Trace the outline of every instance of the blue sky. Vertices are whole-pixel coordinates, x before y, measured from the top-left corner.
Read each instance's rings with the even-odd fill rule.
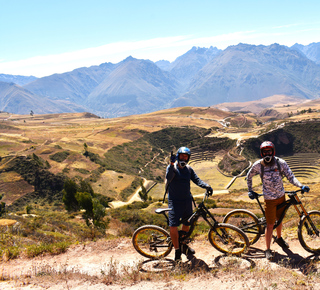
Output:
[[[222,49],[240,43],[268,45],[274,43],[290,46],[296,43],[307,45],[313,42],[320,42],[320,0],[291,1],[287,0],[268,1],[250,0],[210,0],[182,0],[137,0],[133,1],[113,0],[0,0],[0,73],[41,77],[55,73],[61,73],[85,66],[98,65],[105,62],[117,63],[129,56],[157,61],[162,59],[172,61],[189,50],[194,46],[207,47],[213,46]]]

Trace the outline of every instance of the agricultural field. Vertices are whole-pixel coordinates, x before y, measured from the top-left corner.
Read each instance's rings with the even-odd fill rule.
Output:
[[[0,113],[0,140],[1,144],[0,155],[2,159],[0,163],[0,178],[2,182],[0,189],[0,194],[4,194],[3,201],[9,204],[20,197],[33,191],[34,187],[28,183],[18,174],[10,174],[5,171],[6,166],[17,156],[29,156],[36,155],[47,165],[47,170],[54,174],[62,173],[69,178],[84,179],[90,182],[95,192],[109,196],[114,199],[121,199],[122,192],[128,190],[139,173],[146,176],[158,176],[157,182],[151,185],[150,196],[156,200],[162,198],[164,187],[164,179],[167,160],[163,159],[161,151],[152,153],[152,148],[148,148],[148,143],[141,143],[135,151],[127,146],[120,150],[129,150],[133,152],[136,164],[131,162],[128,155],[124,161],[124,153],[112,151],[114,147],[132,144],[147,134],[159,132],[166,128],[195,127],[210,131],[203,143],[195,147],[191,145],[193,154],[191,160],[191,164],[202,179],[211,184],[215,191],[227,190],[229,191],[246,189],[246,182],[244,176],[237,178],[218,169],[218,164],[227,152],[223,150],[200,149],[213,138],[228,138],[232,140],[239,141],[257,137],[268,130],[274,130],[283,124],[283,120],[274,121],[272,125],[259,123],[257,116],[251,113],[234,113],[213,108],[186,108],[170,109],[152,113],[111,119],[104,119],[88,113],[53,114],[33,116],[25,115],[14,115],[6,113]],[[285,156],[286,159],[299,179],[319,182],[319,158],[311,152],[304,155]],[[312,110],[306,114],[301,114],[299,120],[304,120],[306,116],[310,118],[318,118],[317,106],[313,104]],[[102,158],[111,149],[114,158],[109,156],[102,171],[98,158]],[[286,108],[290,112],[294,105],[290,106],[279,105],[282,114]],[[196,194],[200,194],[202,190],[193,185],[192,190]],[[130,171],[129,169],[140,165],[140,172],[136,169]],[[126,199],[130,199],[135,193],[126,194]],[[84,156],[86,149],[90,152],[91,156]],[[301,104],[294,110],[304,109],[308,104],[303,108]],[[290,117],[297,122],[298,115]],[[153,142],[158,143],[157,138],[163,138],[155,136]],[[123,163],[122,167],[117,168],[117,164]],[[259,184],[259,179],[255,179],[254,183]]]
[[[190,146],[192,153],[190,163],[199,177],[212,186],[214,192],[208,203],[217,220],[221,221],[226,213],[235,208],[246,208],[258,213],[257,203],[248,198],[245,175],[250,165],[259,157],[258,150],[261,140],[270,139],[276,144],[278,156],[286,160],[296,176],[302,183],[310,186],[311,191],[303,196],[308,210],[319,209],[320,176],[319,113],[314,109],[288,117],[267,122],[252,113],[236,113],[209,108],[176,108],[143,115],[111,119],[103,119],[88,113],[23,116],[0,113],[0,191],[1,201],[10,207],[10,211],[0,221],[0,231],[3,238],[0,242],[0,261],[9,262],[21,257],[34,258],[48,254],[52,257],[70,253],[76,244],[83,244],[80,256],[90,241],[101,242],[107,239],[106,243],[116,241],[119,257],[124,254],[122,248],[118,246],[118,241],[129,240],[134,230],[141,225],[150,224],[166,225],[165,218],[154,213],[155,208],[168,206],[163,202],[165,173],[171,152],[182,146]],[[82,208],[70,212],[66,210],[61,193],[65,181],[70,179],[81,184],[82,180],[89,183],[104,209],[103,227],[98,229],[90,226]],[[285,238],[290,238],[290,245],[297,243],[296,234],[297,214],[290,210],[284,225]],[[197,203],[201,200],[204,190],[191,183],[191,191]],[[201,225],[197,237],[202,243],[208,232]],[[261,192],[261,181],[259,176],[255,176],[253,182],[256,191]],[[142,201],[139,194],[142,183],[147,192],[147,200]],[[285,190],[294,188],[285,180]],[[291,107],[281,105],[281,111]],[[96,252],[95,257],[102,256]]]

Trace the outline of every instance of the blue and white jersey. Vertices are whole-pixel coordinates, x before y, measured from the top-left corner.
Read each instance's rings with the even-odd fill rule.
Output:
[[[271,165],[266,165],[264,166],[262,182],[264,199],[267,200],[271,200],[281,198],[285,193],[281,174],[287,178],[289,182],[296,186],[301,188],[302,184],[298,181],[289,167],[285,160],[275,157],[274,158]],[[247,182],[248,190],[252,192],[252,177],[259,174],[261,176],[262,171],[261,171],[263,159],[260,159],[253,164],[247,175]],[[277,158],[278,160],[281,171],[280,174],[277,163],[275,160]]]

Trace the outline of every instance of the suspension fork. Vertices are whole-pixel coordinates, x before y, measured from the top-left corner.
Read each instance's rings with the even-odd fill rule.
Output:
[[[293,204],[300,217],[300,219],[303,215],[304,214],[306,216],[308,216],[308,214],[298,196],[299,195],[295,195],[295,200],[297,201],[296,205],[295,203]],[[299,204],[302,210],[301,212],[297,206]]]
[[[305,215],[308,221],[311,226],[311,227],[317,236],[319,236],[319,232],[317,228],[315,226],[310,217],[308,213],[304,207],[298,196],[299,195],[295,195],[295,199],[297,202],[297,204],[294,204],[293,204],[295,208],[299,215],[300,219]],[[307,223],[305,223],[305,227],[306,227],[308,233],[311,234],[312,234],[312,232]],[[302,210],[301,212],[297,206],[298,203],[300,206]]]

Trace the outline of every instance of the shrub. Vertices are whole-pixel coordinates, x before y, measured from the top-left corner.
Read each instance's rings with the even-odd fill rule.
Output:
[[[68,151],[61,151],[63,152],[58,152],[54,154],[48,156],[52,160],[60,163],[64,161],[70,154]]]

